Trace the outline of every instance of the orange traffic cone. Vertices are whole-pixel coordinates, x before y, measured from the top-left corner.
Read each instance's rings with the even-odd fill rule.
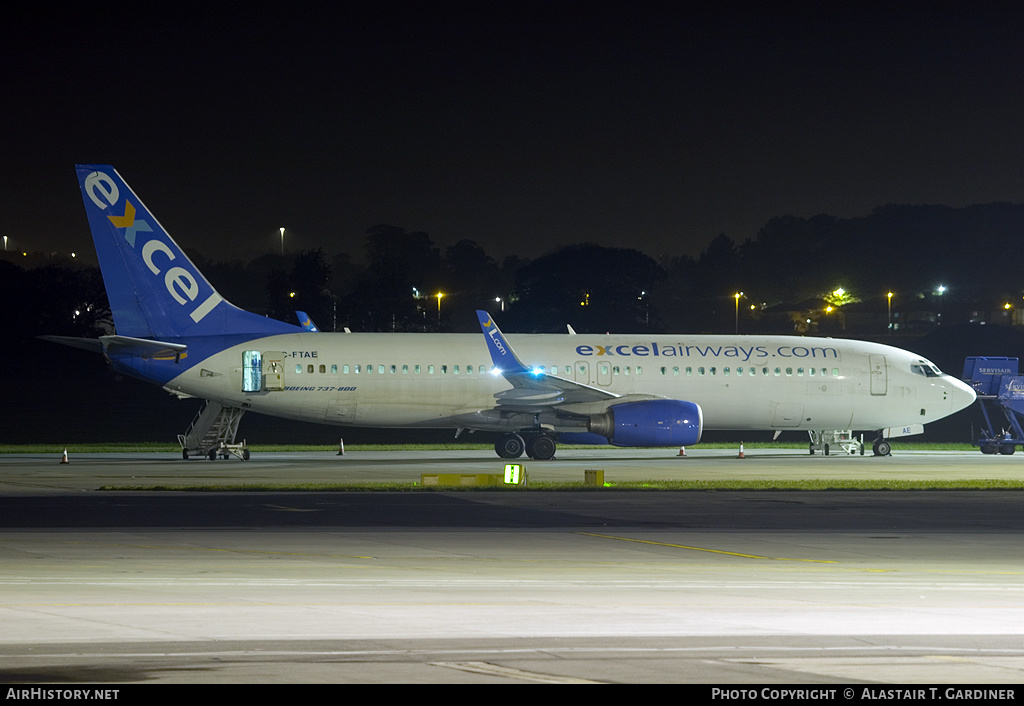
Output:
[[[740,442],[739,453],[738,458],[741,459],[745,458],[743,443],[742,441]]]
[[[685,447],[681,446],[677,455],[679,457],[685,457],[686,455],[685,451]]]
[[[341,456],[345,455],[343,438],[341,438],[339,444],[339,451],[337,455]]]
[[[61,458],[60,464],[68,464],[69,462],[68,455],[66,447],[65,447],[63,451],[62,460]]]

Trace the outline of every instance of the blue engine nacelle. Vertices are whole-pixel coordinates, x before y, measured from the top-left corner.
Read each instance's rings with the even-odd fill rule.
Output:
[[[697,443],[701,439],[703,422],[701,409],[698,404],[682,400],[661,399],[612,405],[605,413],[592,416],[588,427],[590,432],[606,438],[610,444],[623,447],[636,447],[689,446]]]

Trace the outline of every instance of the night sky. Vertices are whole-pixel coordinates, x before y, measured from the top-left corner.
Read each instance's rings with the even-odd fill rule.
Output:
[[[428,233],[441,248],[472,238],[499,260],[510,253],[532,258],[573,241],[635,247],[652,256],[698,254],[718,232],[742,243],[775,215],[857,217],[887,203],[964,205],[1024,199],[1024,12],[1017,3],[980,4],[949,11],[940,3],[742,3],[695,10],[683,3],[355,2],[320,11],[282,2],[288,14],[271,14],[256,4],[143,10],[136,4],[4,11],[2,47],[0,234],[21,250],[92,250],[73,164],[112,163],[180,244],[213,259],[250,258],[280,249],[279,226],[287,227],[286,248],[359,253],[367,228],[383,223]]]

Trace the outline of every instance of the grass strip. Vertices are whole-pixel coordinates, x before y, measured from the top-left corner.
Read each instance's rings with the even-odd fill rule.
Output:
[[[18,444],[0,444],[0,454],[49,453],[61,453],[65,447],[73,453],[122,453],[167,452],[181,454],[179,445],[160,442],[112,442],[74,444],[52,443]],[[360,444],[345,445],[346,453],[364,451],[424,451],[493,450],[493,444],[443,443],[437,444]],[[908,442],[896,441],[897,450],[918,451],[977,451],[977,448],[968,443],[920,442]],[[312,452],[337,453],[338,445],[249,445],[251,453],[299,452]],[[783,450],[796,449],[807,451],[808,443],[775,442],[743,442],[745,451],[762,449]],[[704,449],[736,449],[740,442],[702,443],[691,448],[697,451]],[[609,446],[589,446],[565,445],[566,450],[613,449]]]
[[[581,491],[599,492],[603,490],[626,491],[738,491],[765,490],[814,491],[848,490],[853,491],[876,490],[906,491],[925,490],[1024,490],[1024,479],[964,479],[922,480],[880,479],[820,479],[788,480],[752,479],[748,480],[659,480],[608,482],[602,487],[588,486],[582,482],[532,481],[526,486],[511,487],[499,486],[423,486],[416,482],[296,483],[264,483],[156,485],[104,485],[99,490],[114,491],[238,492],[482,492]]]

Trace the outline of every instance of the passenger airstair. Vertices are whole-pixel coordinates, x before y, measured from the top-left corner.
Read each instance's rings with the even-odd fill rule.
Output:
[[[977,395],[977,400],[988,428],[983,430],[980,438],[971,442],[983,453],[1009,455],[1014,453],[1017,445],[1024,445],[1024,430],[1020,420],[1024,413],[1024,376],[1018,375],[1018,359],[1007,357],[967,357],[965,363],[962,379],[973,387]],[[996,431],[990,410],[1002,413],[1009,426]]]
[[[864,448],[863,435],[858,439],[851,430],[809,430],[809,451],[811,455],[819,451],[826,455],[830,455],[837,447],[842,449],[846,454],[852,455],[857,454],[864,455]]]
[[[236,444],[235,440],[240,420],[244,413],[243,409],[232,407],[225,407],[218,402],[208,401],[194,419],[186,433],[177,435],[182,451],[182,458],[187,459],[191,456],[203,456],[215,461],[218,455],[225,460],[231,453],[242,460],[249,460],[250,453],[244,440],[241,444]]]

